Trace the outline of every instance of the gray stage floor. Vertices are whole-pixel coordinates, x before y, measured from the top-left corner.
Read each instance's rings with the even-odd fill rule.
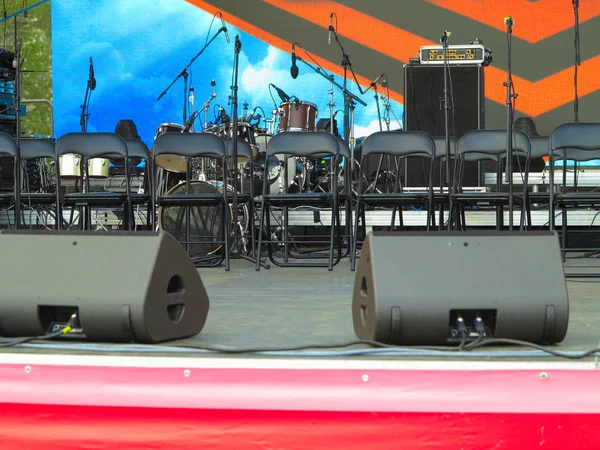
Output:
[[[211,302],[209,315],[204,330],[197,337],[157,346],[59,343],[51,342],[1,350],[5,352],[112,354],[165,354],[190,357],[215,356],[220,354],[197,349],[215,348],[240,349],[246,348],[267,349],[320,345],[332,345],[331,349],[312,350],[307,356],[342,356],[392,358],[401,356],[413,359],[429,358],[448,359],[533,359],[546,358],[542,352],[516,347],[487,347],[471,352],[435,352],[411,349],[399,349],[393,353],[374,350],[361,345],[343,349],[337,346],[356,340],[352,327],[351,304],[355,273],[350,271],[348,260],[342,261],[331,273],[327,269],[307,268],[273,268],[256,272],[251,262],[232,260],[231,272],[227,272],[222,268],[203,268],[199,270]],[[570,321],[568,333],[564,342],[551,348],[571,352],[586,350],[598,346],[600,339],[600,283],[586,279],[567,282],[570,298]],[[579,265],[590,269],[591,264],[600,266],[599,259],[569,261],[568,266]],[[277,353],[273,356],[293,356]]]

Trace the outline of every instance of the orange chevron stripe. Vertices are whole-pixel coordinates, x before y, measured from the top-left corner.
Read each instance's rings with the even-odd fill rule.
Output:
[[[513,35],[532,43],[540,41],[574,26],[574,14],[572,2],[568,0],[542,0],[535,2],[523,0],[425,0],[428,2],[477,21],[499,30],[506,31],[502,18],[510,15],[514,17],[515,25],[513,29]],[[579,16],[580,22],[584,22],[600,15],[600,0],[580,0]]]
[[[329,24],[328,20],[330,12],[335,12],[339,19],[338,33],[346,38],[351,39],[399,61],[406,61],[416,55],[420,46],[434,43],[353,9],[329,0],[308,0],[300,2],[292,0],[263,0],[274,6],[321,27],[326,30]],[[572,101],[573,97],[572,79],[573,69],[569,68],[533,83],[513,74],[513,80],[519,96],[517,100],[517,109],[525,114],[535,117]],[[582,63],[579,72],[579,95],[583,96],[600,89],[600,55]],[[501,104],[505,104],[506,92],[503,83],[506,79],[506,73],[498,68],[492,66],[485,68],[486,84],[486,97]],[[285,51],[289,51],[291,44],[238,18],[230,16],[226,18],[230,23],[260,39]],[[325,69],[342,76],[342,67],[320,58],[316,58]],[[185,0],[213,14],[219,9],[202,0]],[[402,103],[403,97],[399,92],[394,92],[391,98]],[[366,86],[370,81],[361,76],[358,81]],[[358,22],[361,26],[355,27]]]
[[[228,23],[265,42],[286,52],[291,52],[292,43],[270,33],[247,22],[242,19],[235,16],[228,16],[224,14],[224,20]],[[339,76],[343,76],[343,72],[340,66],[311,53],[315,60],[326,70]],[[203,0],[184,0],[189,3],[198,7],[211,14],[221,11],[221,9]],[[402,104],[404,100],[403,95],[397,92],[390,90],[390,98]],[[363,76],[357,74],[358,82],[363,86],[367,86],[372,82]],[[302,50],[298,50],[298,54],[303,57]],[[306,50],[311,51],[311,49]]]

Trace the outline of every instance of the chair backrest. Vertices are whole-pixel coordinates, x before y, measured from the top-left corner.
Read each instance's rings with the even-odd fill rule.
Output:
[[[535,136],[530,138],[531,146],[531,159],[537,159],[549,156],[549,136]]]
[[[550,156],[554,159],[559,159],[564,157],[566,151],[566,159],[576,161],[587,161],[600,158],[600,123],[567,123],[562,124],[555,128],[550,137]]]
[[[114,133],[107,133],[103,132],[97,133],[84,133],[78,132],[76,133],[68,133],[60,137],[57,143],[57,155],[60,156],[67,154],[76,154],[90,159],[103,157],[108,158],[114,157],[115,159],[127,157],[127,145],[122,137]]]
[[[252,159],[252,150],[249,144],[242,138],[238,138],[237,141],[238,144],[237,149],[237,158],[243,158]],[[226,149],[226,154],[227,158],[233,158],[233,150],[234,142],[232,138],[226,137],[222,139]]]
[[[267,145],[267,156],[282,154],[299,157],[306,157],[317,156],[321,157],[328,156],[338,156],[340,147],[337,138],[329,133],[321,132],[284,132],[274,135]]]
[[[435,158],[438,159],[442,158],[442,159],[446,158],[446,140],[444,136],[439,137],[433,137],[434,142],[436,147],[435,154]],[[457,152],[458,144],[458,139],[451,136],[449,140],[450,148],[451,158],[455,156]]]
[[[350,149],[347,143],[338,136],[336,134],[336,138],[338,142],[339,150],[339,155],[343,157],[348,158],[350,157]]]
[[[142,141],[138,139],[125,139],[129,159],[140,158],[146,161],[150,158],[150,154],[149,150],[146,144]]]
[[[457,152],[462,161],[476,161],[491,160],[498,161],[505,157],[507,144],[506,137],[506,130],[472,130],[463,135],[459,141]],[[531,145],[529,138],[525,133],[519,130],[514,130],[512,146],[514,154],[528,155],[530,153]]]
[[[390,131],[380,131],[372,134],[366,138],[361,147],[362,159],[371,154],[383,154],[397,157],[416,156],[422,156],[431,158],[435,158],[436,152],[436,146],[434,140],[429,134],[418,131],[408,131],[404,132]]]
[[[167,132],[157,137],[152,148],[153,157],[163,154],[171,154],[186,157],[205,157],[219,159],[225,157],[225,145],[219,137],[213,134],[207,133],[191,133]]]
[[[50,158],[54,160],[56,157],[56,145],[52,140],[43,138],[21,138],[20,143],[20,156],[22,160],[30,160],[42,158]]]
[[[0,155],[15,158],[17,154],[17,146],[15,141],[12,136],[8,134],[0,132]]]

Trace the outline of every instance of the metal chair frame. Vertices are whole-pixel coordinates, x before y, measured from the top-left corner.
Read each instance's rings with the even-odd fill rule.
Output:
[[[82,207],[83,229],[91,229],[91,209],[95,207],[125,207],[123,227],[131,231],[131,222],[128,218],[128,213],[131,203],[128,153],[126,141],[115,133],[79,133],[67,133],[59,138],[56,147],[57,190],[59,194],[58,216],[62,218],[62,206]],[[108,192],[90,192],[89,175],[89,160],[94,158],[125,159],[126,193]],[[82,192],[63,195],[60,178],[60,155],[73,154],[81,156],[82,160],[81,168]]]
[[[371,135],[363,142],[361,150],[361,160],[358,179],[362,179],[363,171],[366,159],[371,155],[381,155],[391,157],[395,162],[396,168],[399,168],[399,161],[405,158],[413,156],[423,157],[429,159],[430,163],[427,191],[423,193],[417,192],[403,192],[403,187],[400,181],[400,176],[396,174],[393,192],[387,193],[363,193],[361,184],[359,183],[356,201],[353,240],[353,249],[351,253],[351,270],[355,270],[358,241],[358,233],[361,220],[362,220],[363,232],[366,236],[366,207],[377,205],[392,207],[391,230],[395,229],[396,209],[399,213],[400,227],[403,227],[403,218],[402,207],[419,203],[427,207],[427,230],[429,231],[432,223],[435,223],[433,205],[433,194],[432,179],[433,169],[436,157],[436,147],[433,138],[428,134],[420,131],[396,132],[381,131]]]
[[[195,266],[218,266],[225,260],[225,270],[230,270],[229,259],[229,221],[227,187],[227,162],[225,145],[221,139],[215,135],[208,133],[190,133],[168,132],[157,137],[152,147],[152,207],[153,229],[156,229],[156,208],[163,206],[174,206],[185,207],[185,214],[186,236],[185,241],[180,241],[186,248],[191,257],[191,244],[209,243],[220,244],[220,256],[209,255],[205,258],[195,258]],[[158,196],[156,179],[159,167],[156,163],[156,158],[165,154],[176,155],[186,158],[186,193],[184,194]],[[224,186],[221,193],[213,193],[195,194],[191,192],[191,158],[204,158],[213,159],[222,164],[222,178]],[[220,238],[207,240],[202,239],[191,241],[191,232],[190,223],[192,206],[222,206]]]
[[[281,194],[269,194],[268,163],[264,167],[262,196],[260,201],[261,209],[257,262],[256,269],[260,271],[260,258],[263,244],[266,244],[269,258],[273,264],[283,267],[327,267],[330,271],[341,260],[342,254],[340,228],[338,180],[338,171],[334,169],[329,192],[311,192],[289,193],[288,189],[289,183],[287,158],[291,157],[316,158],[331,157],[330,162],[336,169],[340,160],[340,145],[336,137],[328,133],[322,132],[307,133],[289,132],[284,132],[276,135],[269,141],[267,147],[266,162],[270,156],[285,155],[284,168],[284,178],[285,192]],[[313,252],[292,255],[290,247],[294,242],[289,233],[289,206],[315,208],[322,207],[331,208],[331,218],[329,238],[329,250],[326,263],[318,261],[307,261],[323,259],[323,255]],[[280,206],[283,211],[283,240],[263,239],[263,235],[266,230],[270,237],[271,228],[271,206]],[[276,244],[283,244],[284,255],[282,261],[275,258],[272,246]],[[322,244],[322,241],[313,240],[309,235],[309,239],[301,241],[303,244],[312,245]],[[338,250],[337,255],[334,259],[334,248],[337,244]],[[291,257],[300,261],[289,261]]]

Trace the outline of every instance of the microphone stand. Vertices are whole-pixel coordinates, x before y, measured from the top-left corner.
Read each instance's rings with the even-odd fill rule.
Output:
[[[575,54],[574,77],[574,122],[577,123],[579,122],[579,109],[578,86],[578,68],[581,64],[580,45],[579,6],[579,0],[572,0],[574,10],[575,24],[575,36],[574,40]]]
[[[443,90],[444,102],[444,126],[445,148],[446,164],[445,168],[446,176],[446,182],[449,208],[448,231],[450,231],[452,227],[452,212],[451,201],[452,193],[451,164],[450,131],[450,104],[448,80],[449,76],[448,51],[448,43],[449,33],[445,30],[440,40],[443,47],[443,58],[444,62],[443,67],[444,86]],[[442,220],[442,212],[440,212],[440,220]],[[443,211],[443,206],[440,206],[440,211]],[[444,225],[441,222],[440,227]],[[457,160],[454,165],[458,164]],[[433,182],[430,179],[430,184]]]
[[[507,53],[508,57],[507,72],[507,80],[504,84],[506,91],[507,121],[506,128],[506,174],[505,178],[508,183],[508,188],[509,202],[508,206],[509,210],[509,231],[513,231],[513,208],[514,204],[513,191],[513,178],[512,163],[513,147],[512,143],[513,127],[513,100],[518,95],[512,93],[512,69],[511,69],[512,33],[513,21],[510,17],[505,23],[507,27]]]
[[[579,0],[572,0],[574,10],[575,28],[574,47],[575,51],[574,77],[574,122],[579,124],[579,108],[578,85],[578,68],[581,64],[580,45],[579,7]],[[574,161],[574,190],[577,190],[578,166],[577,161]],[[566,164],[562,169],[566,171]]]
[[[157,98],[157,102],[161,100],[175,83],[179,80],[182,76],[184,80],[183,95],[184,100],[183,113],[183,124],[187,123],[187,88],[188,70],[191,66],[204,52],[216,38],[220,33],[226,31],[226,27],[221,27],[213,36],[204,46],[190,61],[180,72],[173,80]]]
[[[87,133],[87,123],[90,116],[89,109],[89,103],[91,95],[91,91],[96,87],[91,85],[94,83],[92,76],[91,67],[90,65],[90,76],[87,83],[84,100],[80,108],[81,108],[80,121],[81,133]],[[82,187],[82,193],[89,193],[88,159],[82,156],[80,162],[80,168]],[[91,228],[91,212],[87,206],[83,207],[85,213],[83,217],[84,223],[81,225],[84,230],[88,224]]]
[[[239,219],[238,202],[237,182],[238,174],[238,130],[239,126],[238,111],[238,89],[239,67],[239,56],[242,46],[239,35],[236,35],[234,45],[233,85],[231,87],[232,117],[232,152],[231,159],[233,168],[232,205],[233,215],[232,219],[233,233],[233,242],[232,249],[225,249],[231,252],[229,257],[243,259],[256,264],[256,259],[250,257],[241,253],[238,247],[238,223]],[[223,187],[227,193],[227,180],[224,180]],[[252,186],[251,189],[250,201],[254,202]],[[270,267],[261,261],[261,265],[267,269]],[[254,216],[251,222],[254,223]]]

